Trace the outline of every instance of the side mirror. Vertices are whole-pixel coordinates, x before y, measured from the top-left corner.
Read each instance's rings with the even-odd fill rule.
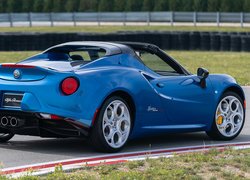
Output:
[[[198,68],[197,71],[197,75],[200,80],[200,84],[202,88],[205,88],[206,86],[206,79],[209,75],[209,71],[207,69],[203,68]]]

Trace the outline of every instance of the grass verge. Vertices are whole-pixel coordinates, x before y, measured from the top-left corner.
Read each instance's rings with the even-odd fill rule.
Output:
[[[201,52],[195,51],[197,52],[191,51],[169,51],[168,54],[169,54],[179,61],[185,68],[187,68],[190,72],[195,73],[198,67],[202,67],[206,68],[212,73],[228,74],[234,77],[240,85],[250,85],[250,72],[249,74],[250,66],[250,53],[230,52]]]
[[[77,27],[69,26],[60,26],[48,27],[44,26],[40,27],[0,27],[0,32],[80,32],[101,33],[107,33],[121,31],[217,31],[222,32],[220,31],[233,32],[250,32],[250,27],[243,27],[245,28],[237,27],[232,27],[200,26],[195,26],[197,27],[191,26],[143,26],[145,25],[139,26],[112,26],[105,25],[101,26],[75,26]]]
[[[149,159],[138,161],[131,161],[131,162],[113,165],[104,165],[93,167],[84,166],[79,170],[67,173],[64,173],[60,167],[56,167],[54,173],[46,176],[27,176],[19,179],[26,180],[38,180],[49,179],[47,180],[66,179],[104,179],[114,180],[119,179],[131,179],[135,180],[148,179],[169,179],[173,180],[184,179],[192,179],[196,180],[203,179],[209,179],[213,180],[218,179],[250,179],[250,149],[242,150],[236,150],[228,149],[223,152],[213,149],[205,153],[193,153],[181,155],[175,155],[174,157],[170,158]],[[0,180],[8,180],[4,177],[0,177]]]
[[[188,51],[167,51],[169,55],[170,55],[176,59],[190,71],[195,74],[198,67],[204,67],[208,69],[212,73],[219,73],[228,74],[232,76],[237,80],[240,85],[250,85],[250,75],[249,71],[250,69],[250,53],[228,52],[210,52]],[[38,53],[34,51],[25,51],[21,52],[0,52],[0,63],[12,62],[16,62]]]

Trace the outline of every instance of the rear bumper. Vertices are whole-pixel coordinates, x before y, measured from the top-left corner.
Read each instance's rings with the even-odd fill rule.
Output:
[[[74,94],[67,96],[62,93],[60,89],[60,82],[67,77],[72,76],[72,73],[57,73],[53,74],[48,74],[44,79],[37,81],[22,81],[18,80],[14,81],[7,81],[0,78],[0,110],[16,110],[24,112],[37,112],[42,113],[55,114],[59,116],[65,117],[76,120],[80,122],[86,126],[91,126],[92,122],[92,118],[96,109],[96,105],[94,103],[94,108],[89,105],[91,101],[86,100],[87,95],[80,87]],[[4,105],[3,103],[6,99],[3,99],[5,94],[10,94],[10,93],[23,95],[20,105],[17,107],[13,107]]]
[[[37,113],[31,113],[19,111],[5,111],[1,110],[0,113],[0,132],[7,133],[11,132],[11,133],[23,135],[28,135],[44,137],[84,137],[88,136],[89,132],[89,129],[78,122],[70,119],[64,119],[56,120],[48,119],[44,119]]]

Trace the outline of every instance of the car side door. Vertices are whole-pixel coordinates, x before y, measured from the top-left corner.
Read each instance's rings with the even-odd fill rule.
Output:
[[[210,105],[213,100],[213,88],[209,80],[210,79],[205,80],[206,84],[206,88],[201,86],[201,79],[197,75],[193,75],[189,73],[181,66],[174,60],[168,56],[164,56],[164,52],[160,51],[150,52],[146,56],[141,54],[141,58],[145,65],[145,73],[152,78],[148,78],[149,82],[158,94],[162,102],[166,116],[164,120],[165,128],[200,128],[205,127],[208,122],[213,118],[213,107]]]
[[[151,81],[152,85],[158,93],[162,101],[168,121],[166,124],[175,126],[177,128],[201,128],[206,126],[213,116],[213,107],[211,106],[213,99],[213,88],[209,80],[207,80],[205,89],[200,86],[199,78],[195,75],[189,75],[187,76],[176,76],[162,77],[155,79]]]

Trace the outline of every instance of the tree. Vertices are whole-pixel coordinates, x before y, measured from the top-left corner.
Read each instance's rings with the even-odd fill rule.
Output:
[[[220,9],[221,12],[231,12],[232,10],[232,6],[230,2],[230,0],[221,0],[221,4]]]
[[[54,4],[53,8],[52,9],[53,12],[65,12],[65,8],[66,0],[54,0],[53,4]]]
[[[142,6],[143,2],[142,0],[127,0],[126,7],[126,11],[141,11],[142,10]]]
[[[33,12],[43,12],[43,7],[44,3],[43,0],[34,0],[33,8]]]
[[[5,10],[4,11],[5,7],[4,9],[5,5],[4,7],[4,1],[6,0],[0,0],[0,11],[2,14]]]
[[[169,0],[169,9],[172,11],[182,11],[182,0]]]
[[[250,0],[244,0],[243,5],[243,11],[246,12],[250,12]]]
[[[154,7],[154,11],[168,11],[169,9],[169,4],[168,0],[156,0],[155,3]]]
[[[53,8],[54,0],[44,0],[43,12],[52,12]]]
[[[115,11],[119,12],[126,11],[200,11],[207,12],[205,11],[216,12],[220,11],[223,12],[250,12],[250,0],[0,0],[0,12],[66,12],[79,12]]]
[[[22,1],[21,1],[16,2],[16,0],[8,0],[6,6],[7,6],[6,10],[7,8],[7,12],[21,12],[22,8]]]
[[[243,10],[243,8],[244,0],[240,0],[234,1],[236,0],[231,0],[232,8],[232,12],[242,12]]]
[[[89,11],[90,7],[90,1],[88,0],[80,0],[79,5],[79,10],[80,12]]]
[[[208,4],[207,11],[212,12],[218,12],[220,9],[220,1],[218,0],[208,0]]]
[[[113,1],[111,0],[106,1],[108,0],[100,0],[98,8],[99,12],[109,12],[113,10],[112,8],[113,6]]]
[[[3,0],[2,4],[3,6],[3,12],[7,12],[7,8],[5,7],[7,7],[7,3],[6,0]]]
[[[83,12],[85,11],[90,12],[97,12],[99,7],[98,6],[99,2],[98,4],[98,0],[90,0],[92,1],[88,0],[80,0],[79,2],[79,6],[78,11]],[[113,4],[108,1],[107,0],[108,5],[111,5],[112,8]]]
[[[79,0],[67,0],[66,4],[65,5],[65,11],[68,12],[77,12],[79,8]]]
[[[196,11],[203,11],[203,12],[207,11],[207,0],[194,0],[193,6],[193,10]]]
[[[125,11],[126,5],[127,0],[114,0],[114,9],[112,10],[117,11],[121,11],[119,12],[124,11]]]
[[[194,4],[193,0],[182,0],[181,5],[182,3],[182,7],[181,11],[193,11],[193,2]]]
[[[22,12],[32,12],[33,11],[34,1],[35,0],[22,0]],[[40,9],[41,12],[43,9]]]
[[[89,11],[96,12],[97,12],[99,7],[98,8],[99,0],[91,0],[90,3],[90,7]],[[113,7],[113,4],[112,5]]]
[[[152,11],[154,7],[154,3],[156,3],[152,0],[144,0],[143,2],[142,11]]]

